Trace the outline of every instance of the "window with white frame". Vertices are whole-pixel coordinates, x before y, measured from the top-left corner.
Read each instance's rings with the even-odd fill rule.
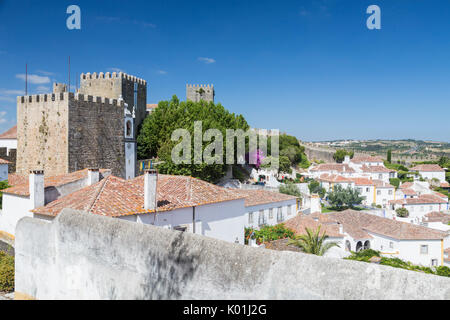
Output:
[[[278,207],[277,210],[277,220],[278,222],[283,221],[283,216],[282,207]]]
[[[394,244],[395,243],[391,242],[390,241],[389,246],[392,250],[394,248]]]
[[[253,212],[249,212],[249,221],[248,219],[249,224],[252,224],[253,222]]]
[[[265,224],[266,223],[265,218],[264,210],[260,210],[259,213],[259,218],[258,222],[259,226],[261,226]]]
[[[393,193],[392,189],[391,191],[390,189],[388,192],[389,195],[392,195]]]
[[[270,208],[269,211],[269,219],[273,219],[273,208]]]
[[[421,245],[420,248],[420,253],[423,254],[428,254],[428,245]]]
[[[366,192],[369,192],[370,190],[370,188],[368,186],[366,189]]]
[[[381,195],[381,190],[377,190],[377,195]]]
[[[287,209],[287,214],[289,217],[292,213],[292,205],[289,205]]]
[[[431,261],[431,265],[434,266],[438,266],[438,260],[436,259],[432,259]]]
[[[382,174],[379,174],[378,177],[379,180],[382,180]]]

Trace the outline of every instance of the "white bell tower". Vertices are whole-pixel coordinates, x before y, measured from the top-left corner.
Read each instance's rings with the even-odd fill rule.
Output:
[[[124,103],[124,136],[125,158],[125,179],[131,179],[135,177],[136,165],[136,155],[137,157],[136,148],[136,141],[134,133],[134,121],[135,123],[134,112],[132,114],[128,109],[128,105]]]

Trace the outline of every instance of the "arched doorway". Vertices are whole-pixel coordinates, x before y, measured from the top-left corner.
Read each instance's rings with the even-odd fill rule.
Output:
[[[364,250],[370,249],[370,241],[368,240],[367,239],[364,243]]]
[[[346,240],[345,245],[346,251],[351,251],[351,244],[349,240]]]
[[[363,246],[362,242],[360,241],[358,241],[356,247],[356,252],[362,251],[361,250]]]

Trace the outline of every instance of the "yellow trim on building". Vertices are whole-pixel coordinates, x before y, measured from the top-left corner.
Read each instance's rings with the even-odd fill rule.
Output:
[[[376,204],[376,186],[374,186],[374,197],[373,195],[374,202],[372,202]]]

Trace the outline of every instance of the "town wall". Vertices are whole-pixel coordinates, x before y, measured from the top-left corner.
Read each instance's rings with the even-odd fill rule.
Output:
[[[275,251],[235,244],[203,236],[182,232],[66,209],[50,223],[35,218],[24,218],[18,222],[15,243],[16,262],[15,275],[15,298],[42,299],[266,299],[450,299],[450,279],[448,278],[374,264],[284,251]]]

